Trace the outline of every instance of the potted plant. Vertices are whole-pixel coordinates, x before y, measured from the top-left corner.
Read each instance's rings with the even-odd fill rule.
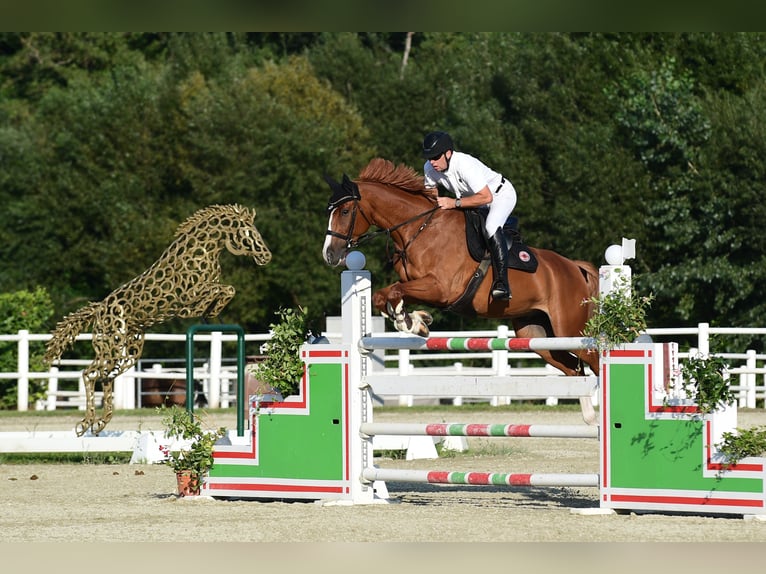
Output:
[[[276,313],[281,320],[277,323],[272,323],[270,327],[272,334],[270,340],[261,348],[266,355],[264,360],[258,363],[248,365],[248,375],[256,380],[256,384],[253,388],[259,389],[259,394],[278,394],[282,396],[287,396],[298,392],[304,368],[299,351],[301,346],[306,340],[308,335],[307,326],[307,310],[301,306],[296,309],[280,308]]]
[[[207,428],[202,419],[193,413],[174,404],[171,408],[162,407],[158,410],[164,413],[162,421],[168,437],[173,437],[181,441],[191,441],[188,447],[169,451],[166,462],[176,474],[178,485],[178,491],[180,496],[190,496],[199,495],[202,480],[213,464],[213,454],[214,446],[218,440],[225,436],[227,431],[225,427],[214,429]]]

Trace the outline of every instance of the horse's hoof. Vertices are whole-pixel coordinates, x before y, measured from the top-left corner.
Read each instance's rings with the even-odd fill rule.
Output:
[[[90,427],[90,423],[89,423],[85,421],[80,421],[82,422],[77,423],[75,427],[75,431],[77,436],[80,437],[84,435]]]
[[[412,325],[413,327],[412,320],[409,316],[405,316],[400,318],[395,318],[393,321],[393,325],[396,331],[406,333],[413,333]]]
[[[423,320],[422,312],[414,312],[410,314],[411,323],[410,327],[409,332],[413,334],[424,338],[429,336],[430,331],[427,325]]]
[[[412,313],[416,314],[420,322],[424,323],[426,325],[431,325],[433,322],[433,317],[426,311],[419,310]]]

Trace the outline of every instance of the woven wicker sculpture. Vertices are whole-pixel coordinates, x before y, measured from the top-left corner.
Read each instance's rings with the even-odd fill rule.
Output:
[[[90,428],[94,435],[103,430],[111,418],[113,406],[113,379],[137,363],[142,353],[145,329],[172,318],[215,318],[235,295],[235,287],[220,283],[221,270],[219,256],[224,248],[234,255],[251,256],[259,266],[271,261],[271,253],[254,225],[255,211],[238,205],[213,205],[198,211],[178,227],[175,239],[156,262],[140,275],[116,289],[100,302],[92,302],[67,316],[59,322],[46,348],[45,359],[48,364],[55,362],[88,325],[92,325],[92,344],[96,356],[83,373],[86,392],[86,414],[75,430],[80,437]],[[97,418],[95,410],[95,390],[97,382],[103,385],[103,407],[101,416]]]

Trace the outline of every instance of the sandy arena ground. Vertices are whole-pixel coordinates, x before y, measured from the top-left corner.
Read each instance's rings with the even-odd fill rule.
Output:
[[[391,504],[362,506],[330,506],[307,502],[260,502],[178,498],[174,475],[165,465],[43,464],[0,464],[0,534],[4,542],[123,542],[146,543],[191,540],[214,543],[233,542],[291,543],[340,542],[449,542],[766,542],[766,522],[729,518],[651,514],[577,515],[570,509],[597,508],[597,488],[507,488],[414,484],[388,482]],[[377,460],[380,467],[509,472],[598,473],[597,441],[584,439],[470,439],[470,452],[436,460]],[[583,422],[578,411],[501,412],[490,409],[467,412],[468,421],[453,412],[424,414],[408,408],[376,414],[376,421],[577,424]],[[0,417],[0,430],[71,429],[80,417],[73,411],[56,417]],[[116,414],[108,430],[159,428],[156,417]],[[739,427],[766,424],[766,411],[739,410]],[[236,428],[234,414],[220,414],[213,422]]]

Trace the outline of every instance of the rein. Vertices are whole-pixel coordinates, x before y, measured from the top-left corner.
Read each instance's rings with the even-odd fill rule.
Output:
[[[358,247],[361,243],[371,240],[382,234],[386,234],[389,240],[396,245],[391,237],[391,233],[402,227],[425,217],[426,218],[412,238],[400,249],[394,249],[394,255],[389,258],[393,263],[394,257],[398,255],[404,266],[406,274],[406,264],[407,260],[406,253],[407,249],[427,226],[430,222],[434,215],[439,209],[438,205],[430,209],[420,213],[404,221],[387,228],[381,228],[375,231],[365,233],[353,240],[353,233],[357,212],[361,214],[370,225],[374,225],[364,212],[359,204],[358,200],[354,199],[354,208],[349,229],[346,236],[332,230],[328,230],[325,234],[342,239],[346,242],[346,248],[350,249]]]

